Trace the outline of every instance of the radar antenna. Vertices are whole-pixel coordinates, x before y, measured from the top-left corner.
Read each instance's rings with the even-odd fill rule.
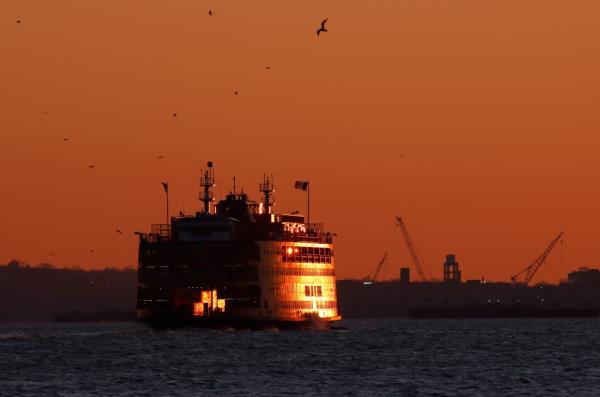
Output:
[[[204,204],[204,214],[210,214],[210,204],[214,199],[213,194],[210,189],[215,186],[215,182],[213,165],[212,161],[208,161],[207,166],[208,170],[202,170],[201,172],[200,185],[203,189],[200,194],[200,199]]]
[[[274,201],[272,201],[272,195],[275,191],[274,186],[274,179],[271,174],[271,179],[264,173],[263,182],[259,184],[259,190],[263,193],[264,199],[265,213],[270,215],[271,211],[271,206],[274,206]]]

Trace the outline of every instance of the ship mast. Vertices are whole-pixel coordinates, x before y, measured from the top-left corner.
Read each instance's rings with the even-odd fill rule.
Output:
[[[214,200],[213,195],[210,189],[215,186],[215,181],[214,174],[213,165],[212,161],[208,161],[207,165],[208,169],[201,171],[200,185],[203,189],[200,194],[200,199],[204,204],[204,214],[210,214],[210,203]]]
[[[271,207],[275,204],[272,200],[272,194],[275,192],[273,180],[273,175],[270,179],[265,173],[264,175],[263,182],[259,184],[259,189],[263,194],[264,198],[265,214],[271,214]]]

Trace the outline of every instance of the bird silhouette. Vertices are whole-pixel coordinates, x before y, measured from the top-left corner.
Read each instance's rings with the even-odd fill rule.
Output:
[[[161,155],[160,155],[156,157],[158,158],[156,159],[162,159],[165,157]]]
[[[321,24],[320,28],[316,31],[317,35],[320,35],[321,32],[328,32],[328,31],[325,26],[325,25],[328,20],[326,17],[321,23]]]
[[[21,23],[21,20],[17,20],[16,23],[19,24]]]
[[[95,168],[95,165],[89,165],[88,168],[91,168],[89,169],[94,168]]]
[[[209,16],[212,16],[213,14],[212,10],[209,10],[208,13]]]
[[[122,231],[118,229],[116,229],[116,231],[118,234],[122,234]]]
[[[55,255],[52,251],[50,254],[49,252],[49,256],[55,256]]]
[[[92,249],[88,251],[90,252],[88,253],[92,253],[95,251]]]
[[[238,91],[235,91],[234,94],[235,95],[237,96],[239,94]]]
[[[272,68],[269,66],[267,66],[266,69],[269,70]]]
[[[67,141],[70,139],[68,137],[64,137],[63,140],[63,141]]]
[[[172,116],[173,118],[177,117],[177,113],[173,113]]]

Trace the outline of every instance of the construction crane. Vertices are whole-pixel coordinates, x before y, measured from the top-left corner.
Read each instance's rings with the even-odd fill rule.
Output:
[[[528,266],[520,272],[510,278],[513,283],[517,283],[517,279],[524,274],[525,276],[523,282],[527,286],[536,273],[546,260],[548,256],[563,234],[562,231],[556,238],[551,241],[544,252]]]
[[[416,250],[408,232],[407,228],[403,221],[401,217],[395,216],[396,225],[400,227],[403,236],[413,262],[414,266],[419,274],[419,278],[423,281],[428,281],[428,279],[425,275],[422,265]]]
[[[383,267],[387,262],[387,258],[388,254],[387,251],[382,258],[376,266],[374,271],[372,275],[369,275],[365,277],[362,281],[369,282],[375,282],[379,273]]]

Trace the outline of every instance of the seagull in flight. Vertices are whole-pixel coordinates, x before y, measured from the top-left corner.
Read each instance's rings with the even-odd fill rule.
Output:
[[[317,35],[320,35],[321,32],[328,32],[328,31],[325,26],[325,25],[328,20],[328,17],[321,22],[321,24],[320,28],[316,31]]]
[[[95,165],[89,165],[88,168],[91,168],[89,169],[94,168],[95,168]]]
[[[122,234],[122,231],[120,229],[116,229],[116,232],[120,234]]]
[[[177,113],[173,113],[172,116],[173,118],[177,117]]]
[[[63,140],[63,141],[67,141],[70,139],[68,137],[64,137]]]
[[[17,20],[16,23],[19,24],[21,23],[21,20]]]
[[[209,10],[208,13],[209,16],[212,16],[213,14],[212,10]]]
[[[156,157],[158,158],[156,159],[162,159],[165,157],[161,155],[160,155]]]

